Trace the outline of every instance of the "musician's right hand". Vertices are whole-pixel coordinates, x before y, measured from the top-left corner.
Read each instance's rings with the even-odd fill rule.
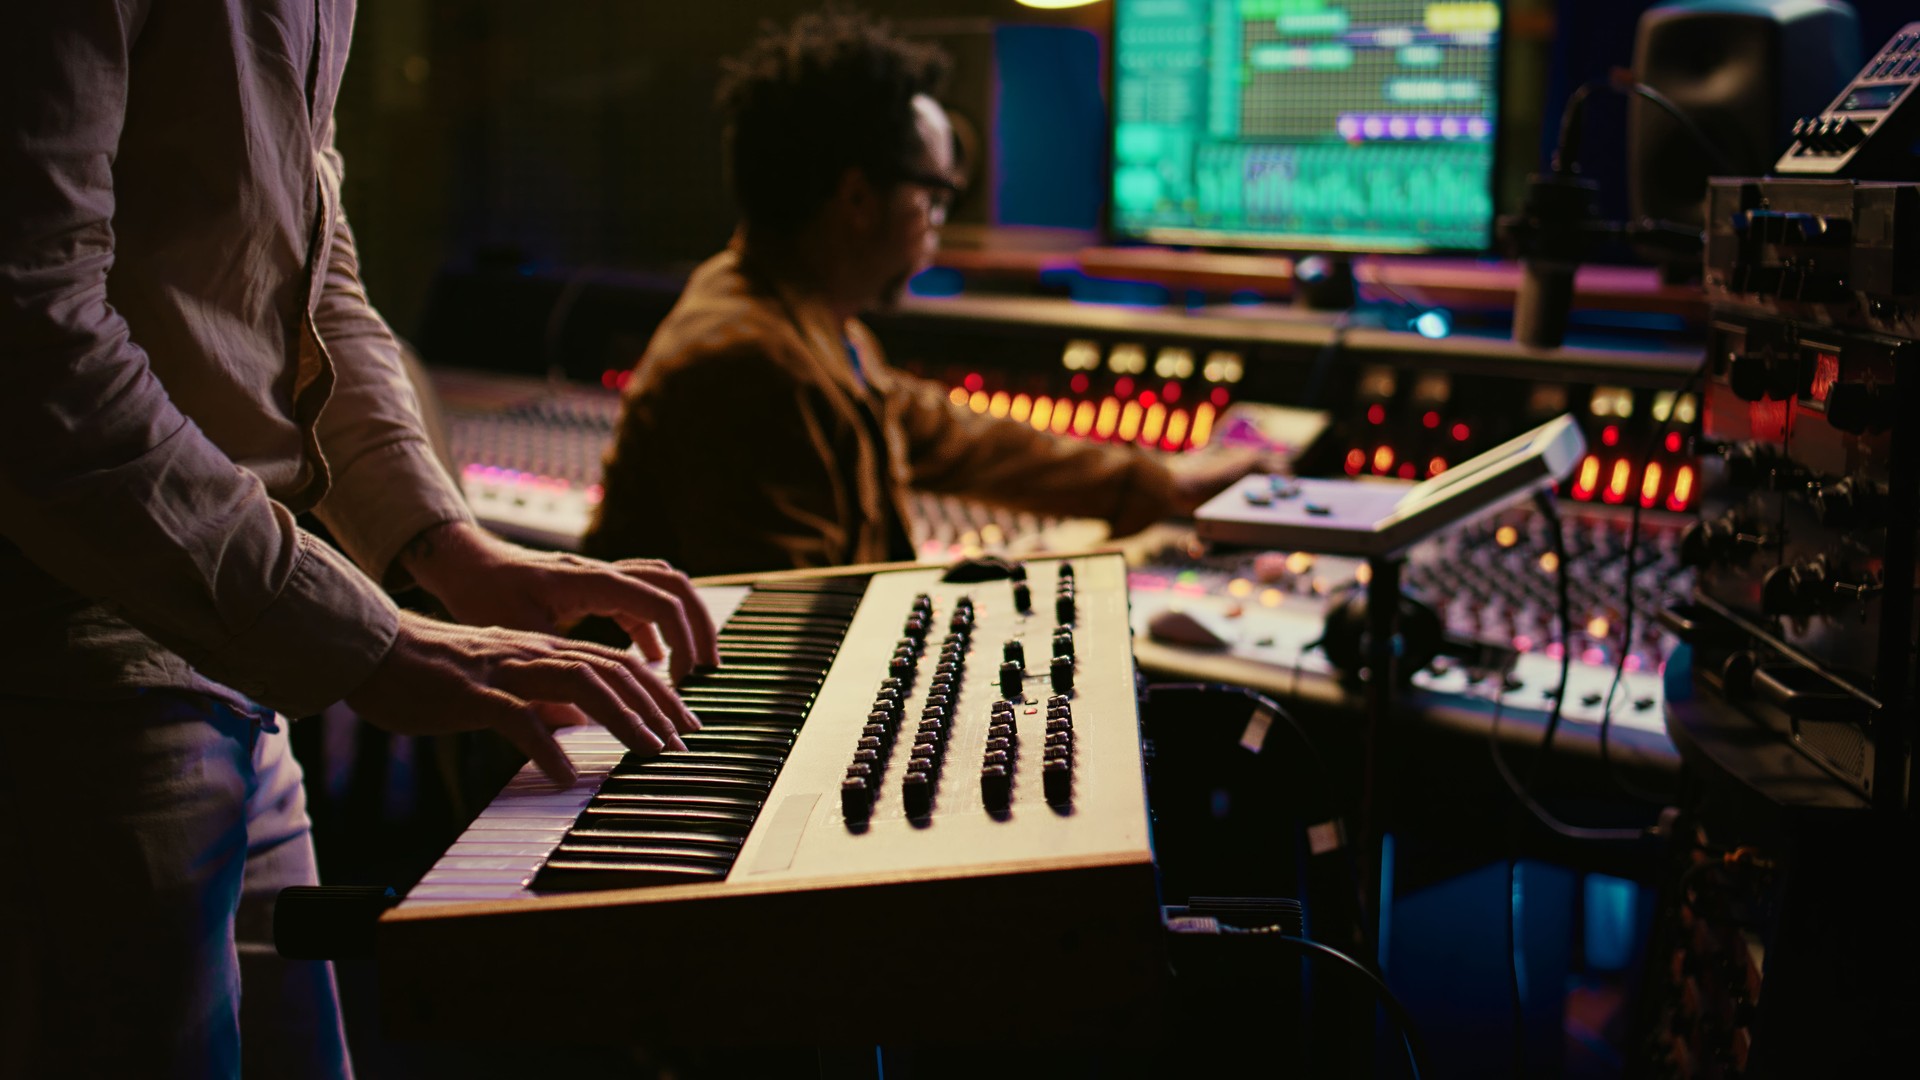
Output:
[[[596,721],[632,749],[646,754],[685,747],[675,730],[698,730],[699,724],[665,679],[647,668],[635,654],[545,634],[455,625],[404,612],[396,640],[368,680],[344,700],[370,723],[401,734],[431,734],[494,728],[536,763],[555,785],[570,786],[578,774],[553,736],[554,729]]]

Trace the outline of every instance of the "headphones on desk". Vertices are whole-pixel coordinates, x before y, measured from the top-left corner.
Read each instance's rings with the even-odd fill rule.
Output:
[[[1336,594],[1326,612],[1320,645],[1333,667],[1348,679],[1359,680],[1367,666],[1370,644],[1367,587],[1355,583]],[[1404,684],[1448,649],[1442,619],[1433,607],[1401,591],[1396,616],[1396,671],[1400,682]]]

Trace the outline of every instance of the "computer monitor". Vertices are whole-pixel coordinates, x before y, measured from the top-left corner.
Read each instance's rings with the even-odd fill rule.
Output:
[[[1114,19],[1110,226],[1115,239],[1167,244],[1308,251],[1405,253],[1486,249],[1492,239],[1502,3],[1491,0],[1116,0]]]

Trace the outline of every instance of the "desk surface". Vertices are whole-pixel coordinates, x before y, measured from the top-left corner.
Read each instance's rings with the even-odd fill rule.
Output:
[[[992,246],[943,248],[937,264],[965,272],[998,277],[1034,278],[1044,271],[1077,270],[1094,277],[1153,282],[1172,288],[1223,291],[1253,290],[1280,300],[1292,296],[1295,260],[1285,255],[1188,251],[1154,247],[1091,247],[1049,250],[996,243]],[[1354,274],[1361,287],[1380,286],[1422,303],[1470,308],[1512,308],[1521,277],[1519,264],[1508,260],[1471,258],[1354,256]],[[1587,264],[1576,275],[1575,307],[1579,309],[1664,313],[1703,323],[1709,306],[1703,287],[1663,284],[1654,268]]]

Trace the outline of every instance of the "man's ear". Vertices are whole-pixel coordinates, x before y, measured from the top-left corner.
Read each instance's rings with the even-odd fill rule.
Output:
[[[849,227],[862,232],[871,229],[880,218],[882,211],[880,193],[862,168],[850,165],[842,174],[836,187],[832,201],[836,210]]]

